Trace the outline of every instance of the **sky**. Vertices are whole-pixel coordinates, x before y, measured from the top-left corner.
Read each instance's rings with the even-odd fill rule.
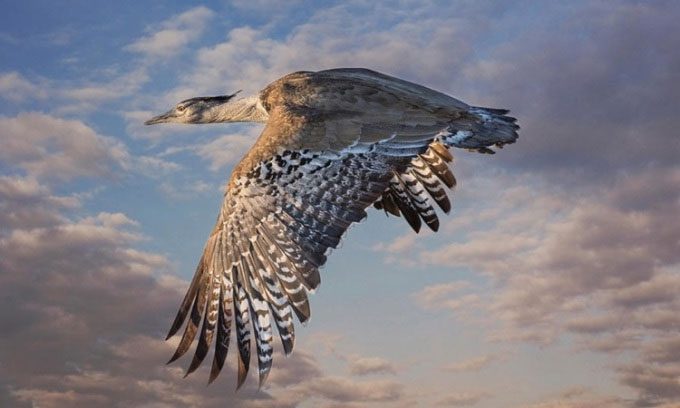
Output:
[[[672,1],[453,1],[335,2],[244,0],[201,3],[146,1],[5,2],[0,18],[0,326],[0,405],[10,407],[462,407],[501,408],[680,407],[680,139],[676,125],[680,103],[680,3]],[[322,285],[311,298],[312,320],[298,328],[294,354],[285,358],[277,348],[271,376],[259,391],[255,372],[236,394],[236,354],[231,349],[223,374],[209,387],[206,366],[184,379],[188,358],[165,366],[179,340],[163,341],[217,214],[229,171],[259,135],[261,125],[143,126],[143,122],[189,96],[254,93],[287,72],[363,66],[428,86],[475,105],[511,109],[522,127],[519,141],[491,156],[456,150],[453,168],[459,183],[452,196],[454,208],[437,233],[413,233],[404,221],[372,210],[367,220],[353,227],[322,271]]]

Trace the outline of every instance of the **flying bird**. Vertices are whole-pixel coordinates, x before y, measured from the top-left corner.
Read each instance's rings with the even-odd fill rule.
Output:
[[[319,268],[324,265],[331,249],[336,248],[349,226],[365,218],[370,205],[395,216],[402,216],[417,233],[424,224],[435,232],[440,225],[432,201],[446,214],[452,207],[445,188],[453,188],[457,182],[447,164],[452,161],[451,146],[493,154],[491,147],[514,143],[518,137],[516,119],[505,115],[509,110],[476,107],[429,88],[367,69],[340,68],[315,72],[295,72],[278,79],[253,96],[241,97],[233,95],[193,98],[182,101],[168,112],[148,120],[145,124],[248,122],[266,123],[258,139],[232,171],[215,226],[208,239],[192,280],[167,337],[172,337],[188,321],[171,363],[186,353],[200,330],[197,348],[186,375],[198,369],[214,342],[214,354],[209,382],[214,381],[223,367],[233,332],[238,353],[237,390],[246,379],[249,368],[252,337],[256,347],[260,387],[272,368],[274,324],[286,355],[292,352],[295,338],[293,315],[303,324],[311,317],[308,296],[320,283]]]

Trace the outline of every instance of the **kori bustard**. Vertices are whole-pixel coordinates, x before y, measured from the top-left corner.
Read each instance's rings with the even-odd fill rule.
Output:
[[[335,248],[350,225],[366,217],[366,208],[372,205],[390,214],[403,217],[417,233],[423,223],[436,232],[440,224],[432,200],[445,214],[452,208],[445,187],[452,188],[457,183],[447,164],[453,160],[449,148],[455,147],[493,154],[492,147],[516,142],[518,126],[507,110],[476,107],[426,87],[366,69],[341,68],[315,72],[295,72],[276,80],[254,96],[240,97],[233,95],[192,98],[181,102],[168,112],[146,121],[147,125],[170,122],[181,123],[258,122],[266,124],[259,138],[232,171],[215,227],[209,237],[191,283],[168,335],[172,337],[189,317],[185,330],[171,362],[186,353],[201,326],[197,348],[186,375],[200,366],[214,341],[215,349],[209,383],[215,379],[223,367],[229,345],[233,321],[238,353],[238,389],[246,378],[250,360],[250,338],[254,337],[257,351],[260,386],[272,368],[273,326],[275,323],[285,354],[291,353],[294,342],[293,313],[301,323],[310,318],[308,296],[320,283],[319,269],[326,261],[330,249]]]

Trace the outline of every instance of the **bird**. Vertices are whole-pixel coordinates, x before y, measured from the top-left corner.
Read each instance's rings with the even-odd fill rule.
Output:
[[[450,148],[460,148],[489,154],[517,140],[519,127],[515,118],[508,116],[509,110],[473,106],[438,91],[366,68],[339,68],[326,70],[293,72],[270,83],[257,94],[242,97],[238,94],[192,98],[179,102],[174,108],[149,120],[144,124],[177,123],[195,124],[237,122],[265,123],[262,133],[231,173],[215,226],[209,235],[195,273],[166,339],[176,335],[186,321],[185,329],[169,365],[187,352],[201,329],[194,355],[185,376],[198,369],[214,343],[214,353],[208,383],[212,383],[223,368],[233,332],[238,364],[237,391],[244,383],[250,368],[252,338],[256,348],[260,388],[272,369],[275,325],[285,355],[292,353],[295,337],[293,314],[303,325],[310,317],[309,295],[320,285],[320,270],[332,249],[337,247],[349,227],[367,217],[369,206],[404,219],[417,234],[424,224],[435,232],[440,224],[433,203],[448,214],[452,205],[445,188],[453,188],[457,182],[448,165],[454,160]]]

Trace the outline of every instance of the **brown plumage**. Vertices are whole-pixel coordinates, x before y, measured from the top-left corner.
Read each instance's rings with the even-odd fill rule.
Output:
[[[372,205],[388,214],[402,216],[417,233],[423,223],[436,232],[439,220],[432,201],[446,214],[451,210],[451,203],[444,187],[453,188],[457,181],[447,165],[454,159],[448,148],[457,147],[489,153],[491,146],[501,146],[516,141],[518,127],[505,110],[474,107],[434,90],[366,69],[334,69],[320,72],[298,72],[285,76],[266,87],[256,96],[238,99],[235,95],[193,98],[179,103],[174,109],[147,122],[151,124],[166,122],[197,123],[250,121],[267,123],[261,135],[250,150],[234,168],[216,224],[207,242],[195,274],[167,338],[176,334],[187,320],[184,333],[171,362],[185,354],[198,333],[199,339],[187,375],[199,367],[214,342],[215,350],[210,377],[212,383],[223,367],[233,332],[238,352],[238,388],[245,381],[249,367],[252,336],[256,347],[260,385],[264,382],[272,366],[274,324],[286,355],[292,351],[294,343],[293,314],[303,323],[310,318],[308,294],[320,284],[319,268],[326,262],[329,251],[337,246],[348,227],[366,217],[366,208]]]

